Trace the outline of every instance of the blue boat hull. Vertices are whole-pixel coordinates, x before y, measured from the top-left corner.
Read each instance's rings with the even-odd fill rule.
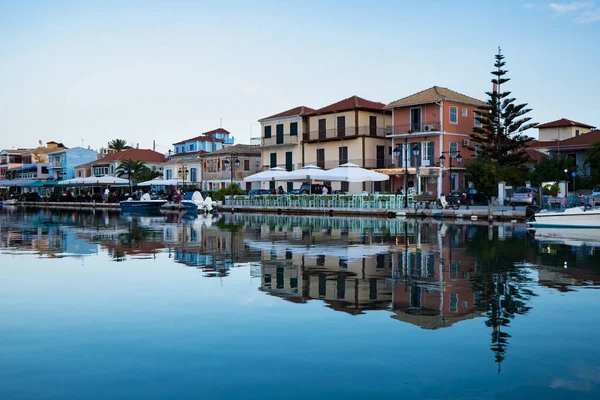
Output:
[[[124,201],[120,202],[121,212],[135,213],[146,212],[160,212],[161,207],[168,201],[151,200],[153,201]]]

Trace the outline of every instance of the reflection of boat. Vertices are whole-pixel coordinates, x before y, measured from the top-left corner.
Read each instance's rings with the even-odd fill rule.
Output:
[[[575,228],[565,228],[557,229],[549,227],[535,227],[535,238],[538,240],[542,240],[560,243],[562,244],[580,247],[580,246],[585,245],[592,247],[600,247],[600,228],[581,229]]]
[[[18,203],[16,199],[8,199],[10,200],[5,200],[1,202],[0,203],[0,204],[5,205],[17,205]]]
[[[160,208],[167,203],[167,200],[151,200],[149,194],[145,193],[140,200],[133,200],[130,198],[127,200],[120,202],[120,207],[122,212],[132,213],[131,212],[137,213],[142,212],[160,212]]]
[[[535,221],[531,221],[530,224],[536,226],[557,226],[580,227],[600,227],[600,209],[588,209],[584,207],[575,207],[571,208],[568,208],[563,211],[553,211],[543,210],[535,214]]]

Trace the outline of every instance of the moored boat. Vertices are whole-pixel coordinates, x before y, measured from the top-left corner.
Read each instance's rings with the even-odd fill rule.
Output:
[[[146,212],[160,212],[160,208],[168,202],[165,200],[151,200],[149,194],[144,194],[140,200],[134,200],[130,198],[127,200],[120,202],[120,206],[121,212],[131,212],[135,213]]]
[[[583,207],[576,207],[568,208],[563,211],[543,210],[534,214],[535,220],[528,223],[534,226],[579,227],[585,228],[588,227],[600,227],[600,208],[590,208],[582,206]]]

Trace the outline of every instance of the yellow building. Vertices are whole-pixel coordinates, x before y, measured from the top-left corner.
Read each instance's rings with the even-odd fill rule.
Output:
[[[542,142],[550,142],[548,141],[558,142],[588,133],[595,127],[593,126],[563,118],[558,120],[538,125],[536,127],[539,131],[539,141]]]
[[[261,158],[263,169],[266,169],[278,166],[284,168],[289,171],[296,169],[301,163],[302,158],[301,145],[300,146],[302,136],[308,132],[308,121],[307,114],[316,111],[311,108],[304,106],[299,106],[271,116],[260,119],[261,129],[260,145],[261,147]],[[286,182],[285,187],[288,192],[294,188],[294,182]],[[275,189],[275,182],[271,182],[271,188]],[[295,183],[298,187],[302,183]]]

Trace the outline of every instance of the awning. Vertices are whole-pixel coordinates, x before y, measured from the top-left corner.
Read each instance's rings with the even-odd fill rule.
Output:
[[[416,168],[411,168],[409,167],[408,169],[404,168],[390,168],[374,169],[375,172],[377,172],[389,175],[404,175],[406,172],[408,175],[412,175],[416,174]]]
[[[33,188],[40,187],[52,187],[56,185],[58,183],[55,181],[36,180],[36,181],[31,182],[23,185],[23,187]]]

